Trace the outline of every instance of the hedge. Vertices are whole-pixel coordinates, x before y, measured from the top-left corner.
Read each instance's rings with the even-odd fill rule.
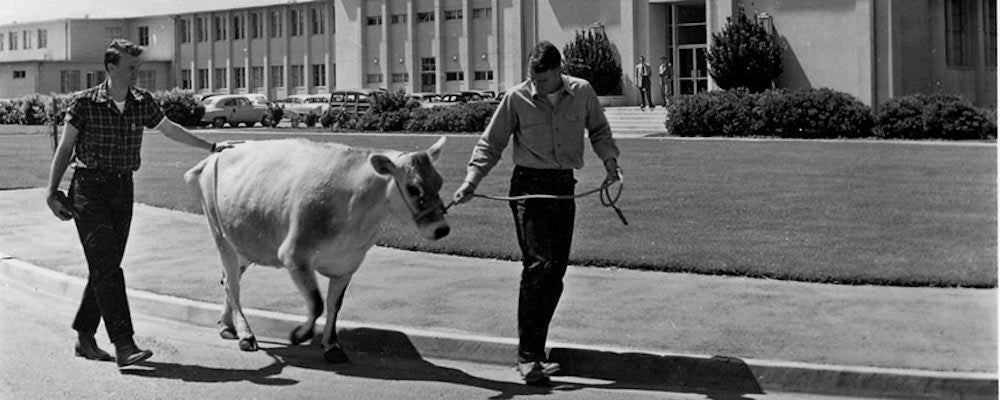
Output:
[[[485,129],[496,109],[495,105],[483,102],[462,103],[454,106],[423,108],[417,103],[407,102],[404,106],[384,108],[382,112],[374,112],[374,107],[367,112],[359,115],[352,114],[339,109],[328,109],[320,119],[321,126],[328,128],[349,131],[379,131],[383,132],[400,131],[427,132],[481,132]]]
[[[50,123],[54,120],[62,122],[66,109],[75,97],[76,94],[62,94],[50,95],[33,94],[13,99],[0,99],[0,124],[42,125]],[[167,117],[180,124],[187,126],[198,126],[204,113],[204,107],[197,101],[193,91],[175,89],[168,91],[161,91],[152,93],[154,100],[158,102]],[[56,101],[53,106],[53,97]],[[56,111],[52,111],[54,106]]]
[[[848,94],[825,88],[819,89],[771,90],[758,94],[753,94],[741,89],[700,93],[696,95],[675,97],[670,104],[665,127],[674,136],[723,136],[801,138],[849,138],[872,137],[899,139],[987,139],[996,137],[996,115],[976,108],[958,96],[948,95],[914,95],[893,99],[877,107],[875,111]]]

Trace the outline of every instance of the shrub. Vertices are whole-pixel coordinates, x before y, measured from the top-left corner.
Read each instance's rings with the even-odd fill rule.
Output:
[[[177,88],[167,91],[159,91],[152,94],[154,98],[160,105],[165,115],[173,121],[184,126],[197,126],[201,125],[201,119],[205,111],[204,107],[197,100],[193,91],[178,89]]]
[[[759,131],[769,134],[787,138],[851,138],[871,136],[873,121],[870,108],[851,95],[826,88],[819,89],[804,89],[791,91],[779,90],[769,91],[758,95],[757,107],[756,111],[761,124]]]
[[[921,139],[937,138],[955,140],[996,138],[996,123],[986,111],[975,108],[972,104],[958,96],[939,94],[931,95],[917,94],[892,99],[877,107],[875,118],[878,125],[875,135],[882,138]]]
[[[620,95],[622,91],[622,68],[615,51],[603,30],[588,30],[584,31],[577,31],[574,40],[564,46],[562,54],[564,61],[564,70],[566,74],[584,79],[590,82],[597,95]]]
[[[279,106],[272,102],[268,102],[268,113],[270,126],[277,126],[278,124],[284,116],[285,111],[283,107]]]
[[[19,99],[0,99],[0,123],[5,124],[19,124],[22,118],[21,110],[19,106]]]
[[[782,73],[782,49],[778,42],[776,35],[768,33],[765,28],[751,21],[741,8],[733,17],[727,17],[727,23],[721,31],[712,34],[712,42],[707,55],[710,75],[721,88],[726,89],[744,87],[755,93],[763,91],[771,87],[771,82]]]
[[[754,95],[743,89],[702,93],[690,96],[680,96],[670,104],[669,117],[665,125],[674,136],[773,136],[793,138],[825,138],[870,136],[873,122],[869,108],[850,95],[824,88],[792,91],[776,90]]]
[[[419,105],[419,103],[413,102],[409,97],[404,90],[400,89],[394,92],[378,91],[372,93],[369,99],[371,105],[368,112],[379,114],[388,112],[392,112],[403,109],[409,109]]]
[[[337,127],[346,122],[348,118],[347,114],[340,109],[328,108],[323,114],[320,118],[320,124],[325,128],[333,128]]]
[[[48,97],[36,94],[32,94],[19,99],[17,106],[19,109],[20,119],[20,123],[26,125],[42,125],[50,121],[51,118],[47,111],[51,111],[51,105],[45,106],[52,101]]]
[[[319,113],[311,112],[305,116],[305,118],[304,122],[307,127],[314,127],[318,121],[320,117]]]

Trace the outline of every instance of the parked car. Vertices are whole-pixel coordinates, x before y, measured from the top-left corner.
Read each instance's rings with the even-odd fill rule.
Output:
[[[239,123],[243,123],[248,127],[252,127],[258,122],[265,126],[270,125],[270,117],[267,105],[255,103],[249,95],[215,95],[202,100],[202,104],[205,108],[205,113],[201,120],[202,124],[210,124],[216,128],[223,128],[227,123],[231,127],[236,127]]]
[[[375,90],[367,89],[351,89],[347,90],[338,90],[331,93],[329,97],[329,103],[330,109],[340,110],[354,114],[361,114],[367,112],[371,105],[369,97]]]
[[[439,101],[440,99],[440,94],[436,93],[422,92],[418,92],[414,93],[410,93],[408,96],[411,98],[423,103]]]
[[[322,115],[330,106],[330,94],[297,94],[290,96],[282,101],[286,113],[291,112],[298,114],[309,114]]]
[[[447,107],[470,102],[481,102],[486,100],[477,92],[471,91],[462,91],[442,95],[437,102],[428,103],[430,107]]]

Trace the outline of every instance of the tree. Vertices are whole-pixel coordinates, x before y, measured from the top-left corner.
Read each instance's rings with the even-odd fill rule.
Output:
[[[589,81],[598,95],[618,95],[622,93],[622,69],[611,43],[603,30],[593,30],[577,31],[574,40],[563,47],[564,73]]]
[[[744,87],[753,92],[761,92],[771,87],[771,82],[782,73],[782,50],[776,35],[768,33],[764,27],[751,21],[745,14],[742,6],[734,17],[727,18],[727,24],[721,31],[712,35],[713,42],[707,57],[709,64],[709,74],[722,89]]]

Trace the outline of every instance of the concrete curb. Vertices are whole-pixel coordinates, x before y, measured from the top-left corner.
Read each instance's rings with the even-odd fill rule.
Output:
[[[996,399],[999,395],[997,374],[932,371],[829,365],[684,354],[675,354],[629,349],[575,345],[550,342],[550,357],[563,365],[563,374],[598,379],[664,385],[681,392],[705,393],[719,391],[759,394],[775,391],[874,397]],[[341,342],[351,350],[400,357],[431,357],[499,364],[512,364],[517,344],[516,339],[449,332],[439,332],[392,325],[370,324],[340,320],[338,324]],[[221,311],[220,305],[129,289],[130,306],[135,313],[200,325],[214,327]],[[86,280],[33,265],[0,252],[0,275],[46,293],[73,299],[79,298]],[[256,334],[263,337],[285,337],[304,317],[260,310],[246,309]]]

